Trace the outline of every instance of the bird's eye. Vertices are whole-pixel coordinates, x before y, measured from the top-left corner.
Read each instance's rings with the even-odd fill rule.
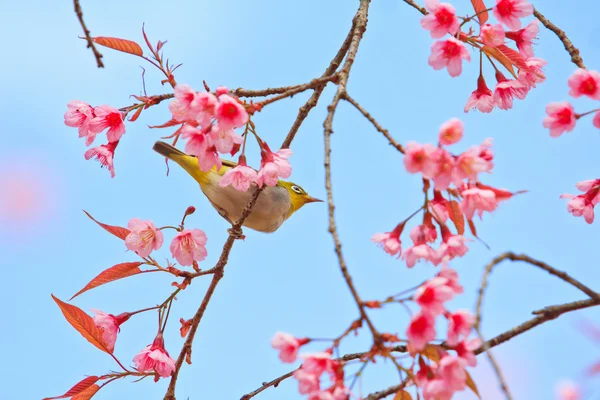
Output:
[[[295,192],[302,195],[303,191],[299,186],[294,185],[290,187],[292,188],[291,189]]]

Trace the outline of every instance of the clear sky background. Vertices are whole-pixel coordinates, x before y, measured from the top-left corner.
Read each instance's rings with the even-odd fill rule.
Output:
[[[17,204],[0,203],[0,246],[3,359],[0,369],[1,398],[37,399],[62,393],[86,374],[101,374],[116,367],[110,358],[95,349],[67,324],[49,294],[66,300],[102,270],[120,262],[135,260],[120,241],[103,231],[82,213],[83,208],[105,223],[125,225],[132,216],[154,220],[158,225],[177,224],[188,205],[198,209],[187,225],[204,229],[208,235],[208,257],[203,266],[212,266],[220,254],[227,227],[185,172],[173,166],[167,178],[163,159],[150,150],[154,141],[172,131],[147,129],[170,118],[166,103],[144,112],[138,122],[130,124],[117,152],[115,180],[95,162],[83,160],[84,142],[62,122],[67,102],[74,99],[120,107],[133,103],[129,95],[142,93],[140,64],[147,68],[146,83],[149,94],[165,93],[159,73],[134,57],[102,48],[106,69],[97,69],[91,52],[78,37],[82,33],[70,1],[3,2],[0,25],[3,41],[0,87],[0,196]],[[467,256],[454,262],[466,291],[450,307],[472,309],[485,263],[498,254],[509,250],[539,258],[598,289],[597,228],[569,215],[560,193],[575,193],[575,182],[598,177],[599,136],[590,119],[582,119],[573,133],[552,140],[541,124],[547,102],[567,99],[567,78],[575,68],[556,36],[542,29],[535,54],[549,61],[546,81],[508,112],[463,114],[464,102],[475,87],[477,56],[460,77],[451,79],[445,71],[435,72],[427,64],[432,39],[419,25],[420,14],[399,0],[374,0],[368,26],[347,89],[400,141],[435,142],[439,125],[452,116],[463,118],[466,129],[463,141],[452,150],[458,152],[493,136],[496,161],[493,175],[484,177],[485,184],[530,192],[511,199],[477,225],[480,234],[491,250],[474,241]],[[339,270],[328,231],[325,204],[310,204],[271,235],[246,231],[246,241],[235,243],[227,269],[199,329],[194,346],[193,365],[182,368],[177,393],[180,399],[236,399],[292,368],[280,363],[268,341],[278,329],[300,336],[335,337],[358,315]],[[298,2],[266,1],[109,1],[83,1],[85,19],[94,35],[123,37],[140,42],[143,22],[152,41],[169,40],[164,51],[174,63],[184,62],[175,77],[199,89],[205,79],[212,88],[221,85],[254,89],[306,82],[322,73],[347,33],[358,2],[309,0]],[[423,203],[419,178],[405,173],[401,156],[352,108],[342,102],[334,122],[332,170],[337,217],[349,268],[364,299],[381,298],[412,286],[437,272],[432,266],[421,264],[411,270],[370,243],[371,234],[391,229]],[[566,377],[580,381],[586,367],[600,358],[599,346],[581,332],[580,321],[600,322],[600,310],[586,310],[561,317],[494,349],[516,399],[553,399],[555,382]],[[483,332],[489,338],[531,318],[531,310],[584,298],[581,293],[545,273],[521,263],[501,265],[493,275],[485,304]],[[162,301],[171,291],[171,279],[162,273],[127,279],[82,295],[74,303],[84,309],[97,308],[115,314],[147,307]],[[293,179],[316,197],[325,198],[322,121],[334,90],[328,88],[293,142]],[[590,69],[600,69],[600,27],[596,24],[600,6],[593,0],[584,0],[574,6],[554,1],[534,1],[535,6],[569,34]],[[274,148],[283,140],[308,92],[265,108],[255,119],[259,131]],[[126,363],[155,337],[155,314],[144,314],[124,324],[115,352]],[[175,356],[181,345],[178,318],[191,318],[206,289],[209,278],[196,280],[178,299],[166,337],[167,348]],[[168,382],[113,383],[98,393],[97,399],[162,399]],[[398,383],[392,366],[379,363],[366,369],[362,387],[363,394]],[[408,319],[402,307],[371,312],[380,329],[403,334]],[[502,399],[486,359],[480,356],[480,366],[473,373],[485,400]],[[257,400],[298,399],[296,382],[290,380],[257,396]],[[369,338],[367,331],[343,345],[345,352],[366,351]],[[598,384],[592,380],[586,383],[586,399],[598,394]],[[470,1],[456,0],[459,14],[471,13]],[[592,109],[592,101],[574,101],[578,110]],[[163,246],[158,259],[168,256],[168,246]],[[474,399],[474,395],[463,393],[457,399]],[[255,146],[249,161],[258,161]]]

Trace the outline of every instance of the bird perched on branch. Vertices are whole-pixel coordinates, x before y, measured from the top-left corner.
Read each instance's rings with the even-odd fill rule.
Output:
[[[238,220],[252,195],[253,189],[245,192],[237,190],[231,186],[221,187],[218,182],[226,172],[238,164],[231,161],[222,160],[222,167],[217,171],[216,166],[207,172],[201,170],[196,156],[189,155],[164,142],[159,141],[152,147],[156,152],[175,162],[179,165],[198,182],[202,191],[220,215],[233,225]],[[276,186],[267,186],[259,196],[250,214],[244,222],[243,226],[262,232],[272,233],[276,230],[293,214],[309,202],[323,202],[307,194],[305,190],[295,183],[279,180]],[[254,183],[251,188],[257,187]]]

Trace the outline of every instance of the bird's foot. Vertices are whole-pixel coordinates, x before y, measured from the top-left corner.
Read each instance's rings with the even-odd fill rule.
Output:
[[[232,227],[227,230],[230,235],[234,237],[234,239],[239,240],[239,239],[244,240],[246,237],[240,228],[236,229],[235,229]]]

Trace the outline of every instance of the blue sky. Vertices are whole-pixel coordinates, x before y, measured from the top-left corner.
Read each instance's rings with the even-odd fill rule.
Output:
[[[77,37],[82,34],[70,2],[33,2],[8,4],[0,18],[6,61],[0,65],[0,104],[3,135],[0,144],[0,166],[5,187],[21,186],[18,212],[0,214],[1,290],[5,324],[0,334],[6,360],[0,368],[4,396],[34,399],[62,393],[86,374],[101,374],[115,367],[110,358],[94,349],[65,322],[49,294],[66,300],[100,271],[120,262],[136,260],[119,240],[110,236],[83,215],[83,208],[103,222],[125,225],[132,216],[154,220],[158,225],[177,224],[188,205],[198,209],[187,224],[207,231],[209,256],[203,266],[212,266],[220,253],[227,227],[185,172],[174,167],[166,178],[163,160],[151,150],[152,143],[169,132],[147,129],[170,118],[166,104],[145,111],[139,121],[129,125],[116,155],[116,179],[82,156],[85,149],[75,130],[62,125],[67,102],[74,99],[120,107],[131,104],[130,94],[141,94],[140,59],[101,48],[106,68],[97,70],[92,54]],[[594,287],[600,276],[595,260],[598,228],[568,214],[560,193],[574,193],[576,181],[598,177],[597,149],[600,139],[590,120],[582,120],[573,133],[552,140],[541,124],[546,103],[568,98],[566,80],[575,68],[555,36],[542,29],[536,54],[549,61],[546,81],[508,112],[463,114],[462,109],[479,73],[473,61],[459,78],[450,79],[446,71],[433,71],[427,64],[432,39],[419,25],[420,15],[400,0],[373,1],[368,26],[347,89],[399,141],[434,142],[439,124],[456,115],[464,120],[465,138],[454,150],[458,152],[493,136],[496,159],[494,174],[485,177],[485,184],[530,192],[511,199],[477,225],[479,233],[491,249],[473,241],[469,254],[451,264],[459,271],[466,292],[450,304],[454,308],[472,308],[485,263],[507,249],[541,259]],[[178,398],[236,399],[291,368],[280,363],[268,342],[277,329],[300,336],[335,337],[356,317],[356,308],[341,277],[328,230],[325,204],[309,204],[272,235],[246,231],[246,241],[236,243],[223,279],[203,320],[194,345],[193,365],[183,367],[178,386]],[[152,41],[169,40],[164,50],[173,62],[183,62],[176,80],[200,88],[203,83],[255,89],[305,82],[321,74],[346,34],[357,2],[339,1],[220,1],[127,2],[108,0],[82,3],[87,24],[94,35],[123,37],[140,42],[143,22]],[[418,265],[411,271],[369,242],[373,233],[390,229],[421,205],[420,179],[405,172],[400,155],[350,106],[342,103],[334,121],[332,168],[337,217],[349,269],[363,298],[381,298],[414,285],[436,272],[430,265]],[[554,320],[495,349],[515,398],[552,399],[555,382],[564,378],[579,379],[587,366],[599,359],[598,346],[582,334],[577,324],[584,319],[599,322],[599,310],[586,310]],[[522,264],[505,264],[493,274],[485,305],[483,332],[489,338],[529,318],[531,310],[583,298],[581,294],[547,274]],[[83,309],[98,308],[115,314],[151,306],[171,293],[171,280],[162,274],[149,274],[114,283],[83,295],[74,302]],[[293,179],[315,197],[324,198],[322,121],[334,90],[328,88],[293,142]],[[593,0],[584,0],[575,9],[559,2],[532,2],[570,35],[590,69],[600,69],[600,30],[595,21],[600,8]],[[259,132],[274,147],[282,141],[308,93],[272,105],[254,118]],[[155,316],[150,314],[130,319],[117,340],[117,355],[127,362],[154,338]],[[177,319],[192,317],[209,281],[198,279],[179,297],[166,338],[167,349],[176,354],[180,344]],[[97,399],[137,398],[162,399],[168,381],[111,384],[98,394]],[[363,394],[398,383],[392,367],[381,363],[366,370],[362,384]],[[402,308],[371,312],[381,330],[403,333],[408,318]],[[486,359],[473,373],[485,400],[501,399]],[[292,380],[262,393],[258,399],[300,398]],[[169,90],[158,83],[162,77],[144,63],[148,93],[159,94]],[[367,332],[342,346],[347,353],[368,349]],[[468,0],[456,0],[460,15],[470,11]],[[591,101],[574,101],[578,111],[592,108]],[[597,386],[592,380],[587,386],[589,396]],[[248,161],[258,161],[256,147]],[[466,393],[456,398],[467,400],[475,397]],[[166,245],[158,257],[168,256]]]

